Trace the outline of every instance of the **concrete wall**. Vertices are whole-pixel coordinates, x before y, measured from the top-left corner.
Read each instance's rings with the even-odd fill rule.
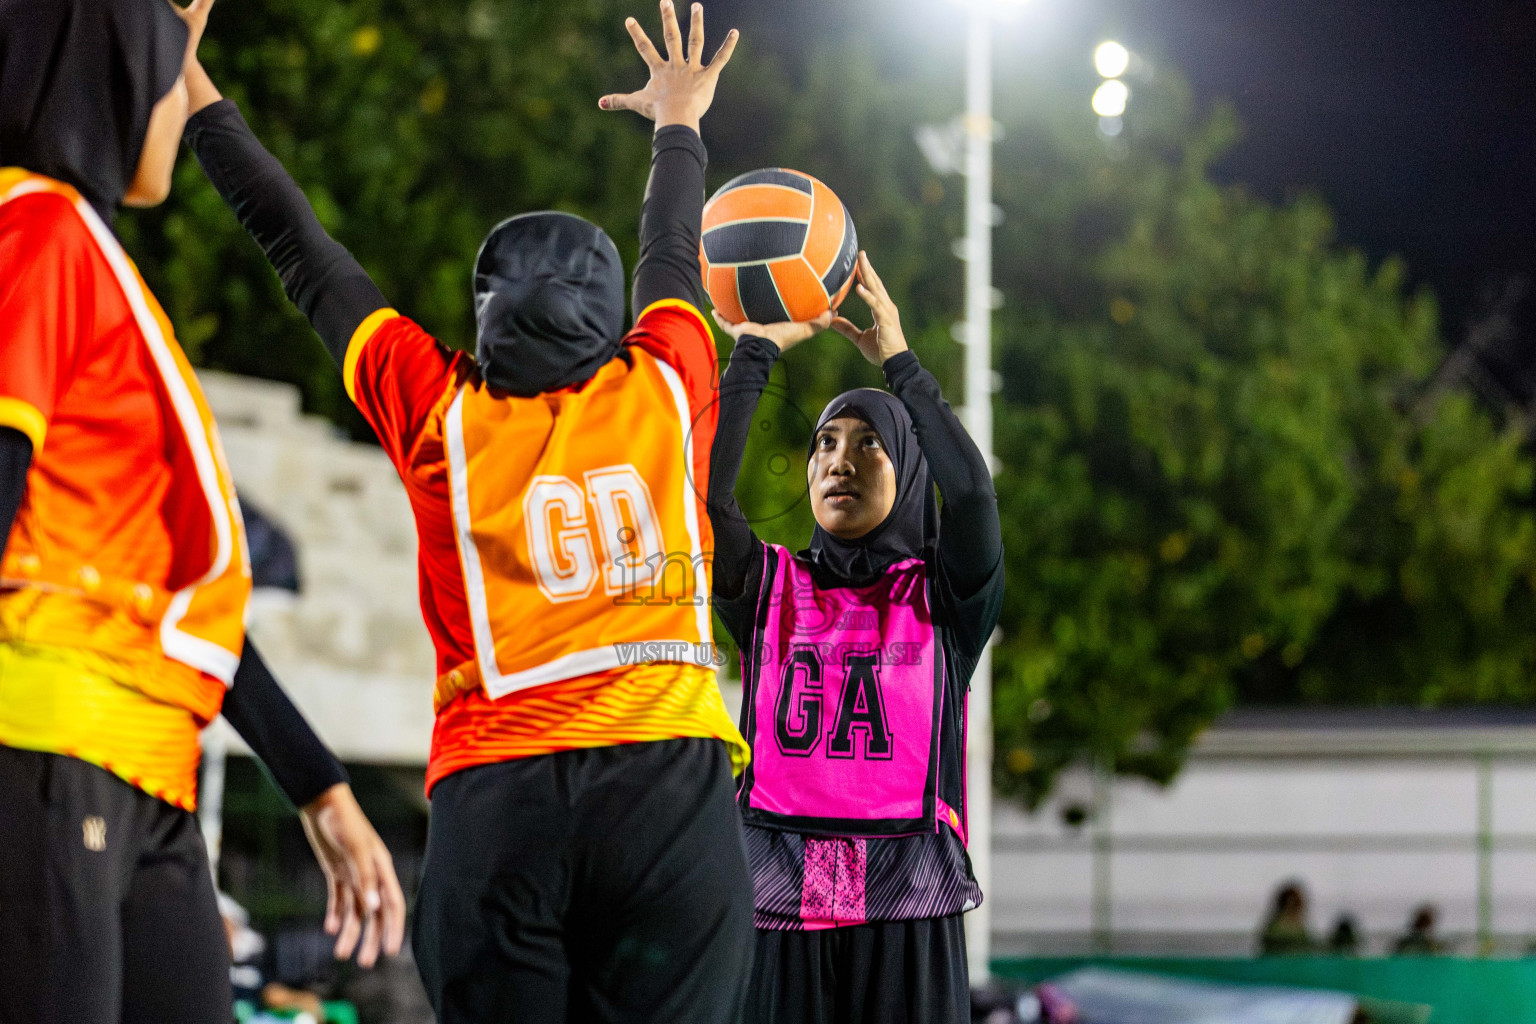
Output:
[[[1052,799],[1035,814],[1001,803],[994,818],[993,924],[1001,953],[1072,953],[1110,946],[1117,952],[1243,953],[1250,951],[1276,885],[1297,878],[1310,890],[1312,929],[1325,940],[1339,912],[1351,913],[1368,937],[1367,952],[1381,953],[1420,903],[1438,906],[1442,930],[1462,953],[1476,952],[1480,929],[1502,950],[1522,950],[1536,930],[1536,761],[1512,756],[1491,762],[1474,755],[1250,759],[1197,755],[1166,790],[1137,780],[1117,780],[1106,790],[1085,771],[1070,773]],[[1072,804],[1090,809],[1090,820],[1077,828],[1063,823],[1063,811]]]

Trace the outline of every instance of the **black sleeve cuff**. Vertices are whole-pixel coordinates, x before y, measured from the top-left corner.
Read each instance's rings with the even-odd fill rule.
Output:
[[[687,125],[667,125],[656,130],[653,139],[653,157],[667,150],[674,149],[684,149],[696,156],[702,168],[708,164],[707,151],[698,133]]]
[[[888,386],[894,393],[898,393],[902,386],[914,379],[923,369],[915,353],[909,349],[895,355],[884,361],[881,368]]]
[[[189,118],[184,129],[184,139],[195,151],[198,137],[205,130],[222,125],[236,125],[249,130],[237,104],[230,99],[222,99],[203,108]]]
[[[745,333],[737,341],[731,353],[726,371],[731,377],[730,383],[737,386],[747,386],[765,384],[769,378],[773,366],[782,354],[780,348],[768,339]]]

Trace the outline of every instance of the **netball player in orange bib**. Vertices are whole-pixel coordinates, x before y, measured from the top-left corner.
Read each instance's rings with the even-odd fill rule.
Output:
[[[616,246],[598,227],[566,213],[527,213],[496,226],[480,249],[474,272],[478,341],[476,356],[451,351],[391,307],[352,256],[325,234],[298,187],[197,69],[189,77],[193,112],[186,136],[215,186],[260,246],[340,367],[345,385],[400,473],[417,520],[422,611],[437,652],[436,720],[427,777],[433,812],[413,943],[426,988],[442,1023],[588,1021],[727,1022],[739,1013],[751,956],[751,894],[731,779],[747,752],[714,683],[708,603],[710,531],[703,503],[714,422],[715,349],[697,305],[705,152],[697,130],[737,36],[705,64],[702,9],[695,4],[687,49],[671,2],[661,4],[668,56],[661,57],[633,18],[627,26],[652,75],[644,91],[600,100],[604,109],[634,109],[657,123],[634,285],[635,324],[624,332],[624,276]]]
[[[202,1024],[230,1017],[229,951],[196,818],[199,730],[223,711],[297,806],[333,885],[328,927],[339,932],[337,954],[351,955],[365,921],[361,961],[399,947],[405,910],[388,853],[357,807],[340,766],[293,707],[244,636],[244,613],[251,582],[240,513],[210,411],[169,323],[109,226],[119,204],[153,205],[166,197],[188,105],[182,70],[200,36],[208,1],[181,14],[163,0],[0,0],[0,1022],[7,1024]]]

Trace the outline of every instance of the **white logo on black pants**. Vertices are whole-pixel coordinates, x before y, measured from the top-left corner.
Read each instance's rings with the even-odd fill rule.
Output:
[[[97,816],[89,816],[83,819],[83,842],[86,849],[95,852],[103,852],[106,847],[106,823],[103,817]]]

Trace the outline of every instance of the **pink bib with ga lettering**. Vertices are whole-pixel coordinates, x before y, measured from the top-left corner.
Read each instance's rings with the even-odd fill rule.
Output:
[[[876,837],[933,832],[939,819],[937,788],[944,668],[930,610],[927,563],[915,557],[892,565],[876,583],[862,588],[817,589],[807,568],[783,547],[767,545],[753,644],[743,653],[744,731],[754,753],[740,785],[739,801],[746,823],[815,834]]]

